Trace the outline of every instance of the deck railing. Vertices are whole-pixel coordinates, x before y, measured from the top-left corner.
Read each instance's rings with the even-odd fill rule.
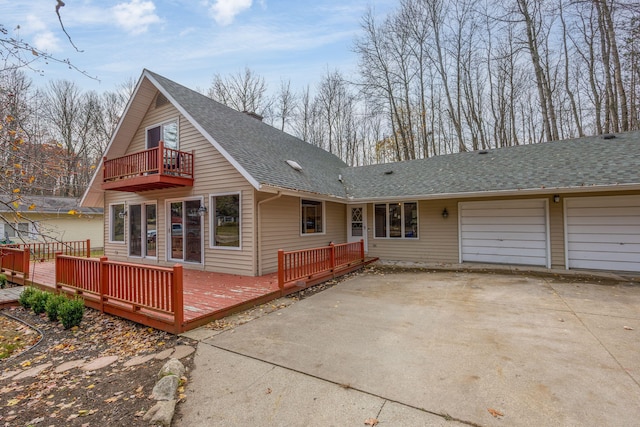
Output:
[[[194,179],[193,168],[193,153],[181,151],[165,147],[161,140],[158,147],[153,148],[112,159],[107,160],[106,157],[103,161],[103,181],[106,182],[150,174],[158,173],[162,175],[169,175]]]
[[[49,242],[19,243],[2,245],[0,248],[16,248],[21,250],[28,249],[32,260],[37,261],[44,261],[54,259],[57,253],[61,253],[65,255],[80,256],[84,256],[89,257],[91,249],[90,243],[90,239],[85,240],[61,242],[63,241]]]
[[[11,247],[9,244],[4,246],[0,247],[0,269],[10,274],[9,280],[14,281],[18,280],[19,283],[23,283],[29,276],[29,271],[30,253],[28,248],[21,248]],[[16,274],[21,274],[20,278],[15,277]]]
[[[180,264],[170,268],[110,261],[105,257],[99,259],[74,257],[60,254],[56,256],[56,287],[58,291],[82,296],[90,307],[159,329],[174,333],[183,332],[184,315],[183,300],[183,268]]]
[[[364,240],[358,242],[339,244],[330,244],[329,246],[295,251],[278,250],[278,281],[280,289],[284,291],[286,285],[300,281],[307,282],[311,280],[319,282],[339,273],[355,265],[360,265],[365,262],[364,245]]]

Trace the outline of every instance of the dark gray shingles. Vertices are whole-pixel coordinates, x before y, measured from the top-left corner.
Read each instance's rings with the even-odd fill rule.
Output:
[[[149,71],[149,74],[161,85],[212,138],[218,142],[227,153],[260,184],[286,189],[290,189],[340,197],[346,196],[344,187],[338,179],[339,171],[347,165],[331,154],[272,127],[254,118],[225,106],[203,95]],[[302,171],[296,171],[287,164],[285,160],[294,160],[302,166]]]
[[[348,183],[348,193],[355,198],[370,198],[488,192],[518,190],[560,189],[640,183],[640,132],[617,134],[613,140],[600,137],[590,137],[578,139],[489,150],[486,155],[475,152],[438,156],[428,159],[344,169],[343,173]],[[389,175],[385,174],[386,170],[394,172]]]
[[[619,133],[613,140],[594,137],[489,150],[486,155],[476,152],[445,155],[419,160],[351,168],[335,156],[244,114],[240,113],[159,75],[149,72],[208,134],[213,137],[259,184],[326,195],[359,199],[428,196],[520,190],[561,189],[624,184],[640,184],[640,132]],[[294,160],[302,166],[302,172],[295,171],[284,162],[288,159]],[[339,174],[343,175],[344,187],[338,179]]]

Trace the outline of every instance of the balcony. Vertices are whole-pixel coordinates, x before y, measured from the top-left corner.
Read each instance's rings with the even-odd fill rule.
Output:
[[[194,154],[165,147],[161,140],[158,147],[116,158],[103,160],[103,190],[110,190],[130,192],[138,192],[176,187],[188,187],[193,186],[194,178]]]

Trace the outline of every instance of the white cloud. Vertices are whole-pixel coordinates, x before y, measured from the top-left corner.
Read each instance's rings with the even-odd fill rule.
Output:
[[[155,6],[153,1],[133,0],[127,3],[120,3],[112,8],[117,25],[121,27],[131,34],[140,34],[146,32],[151,24],[162,22],[159,16],[155,14]]]
[[[50,31],[43,31],[38,33],[33,36],[33,46],[39,50],[47,52],[54,52],[59,50],[59,39]]]
[[[225,26],[232,23],[236,15],[250,8],[252,4],[252,0],[215,0],[215,3],[210,8],[211,11],[215,20],[219,25]]]

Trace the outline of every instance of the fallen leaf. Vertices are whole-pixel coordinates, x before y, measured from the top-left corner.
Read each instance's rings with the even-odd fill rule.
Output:
[[[369,418],[364,421],[364,423],[365,425],[374,426],[378,424],[380,422],[375,418]]]
[[[628,326],[624,326],[624,329],[627,330],[634,330],[633,328]]]
[[[492,416],[497,418],[498,417],[504,416],[504,414],[492,408],[488,408],[488,411]]]
[[[272,393],[272,389],[271,388],[267,388],[266,394],[268,394]]]
[[[88,386],[87,385],[86,389],[93,389],[95,386],[95,384],[92,384]]]
[[[114,397],[109,398],[103,401],[106,403],[112,403],[116,402],[119,398],[118,396],[114,396]]]
[[[14,406],[18,404],[22,400],[18,399],[12,399],[8,401],[7,406]]]

